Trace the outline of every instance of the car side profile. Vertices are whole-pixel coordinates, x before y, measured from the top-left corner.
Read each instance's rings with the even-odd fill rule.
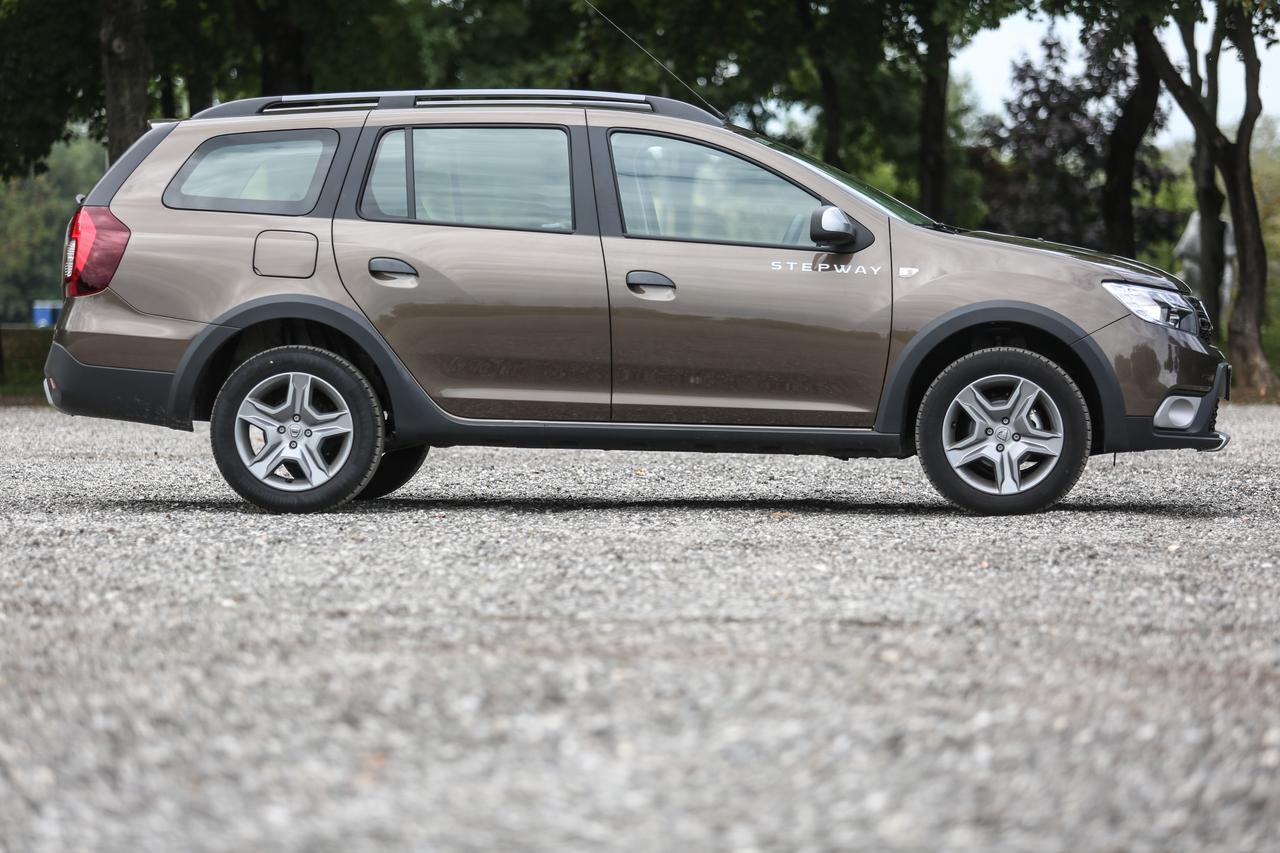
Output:
[[[936,490],[960,507],[983,514],[1025,513],[1050,506],[1070,491],[1091,454],[1160,449],[1221,450],[1229,438],[1215,427],[1218,400],[1229,395],[1230,373],[1201,304],[1178,279],[1138,262],[1062,245],[947,227],[841,172],[684,102],[643,95],[573,90],[433,90],[256,98],[220,104],[188,120],[157,124],[87,194],[69,226],[64,273],[66,301],[45,370],[48,401],[66,413],[189,429],[208,420],[214,460],[235,492],[271,512],[315,511],[390,494],[416,474],[430,448],[462,445],[773,453],[902,458],[916,454]]]

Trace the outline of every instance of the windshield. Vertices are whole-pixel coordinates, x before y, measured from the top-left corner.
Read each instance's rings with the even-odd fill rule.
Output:
[[[779,153],[821,175],[834,181],[891,217],[916,225],[927,226],[937,225],[935,221],[886,193],[843,171],[751,130],[734,127],[735,131]]]

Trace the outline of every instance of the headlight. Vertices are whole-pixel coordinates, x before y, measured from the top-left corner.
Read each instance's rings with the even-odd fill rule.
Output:
[[[1120,282],[1104,282],[1103,286],[1135,315],[1149,322],[1194,333],[1196,332],[1196,312],[1191,302],[1178,292]]]

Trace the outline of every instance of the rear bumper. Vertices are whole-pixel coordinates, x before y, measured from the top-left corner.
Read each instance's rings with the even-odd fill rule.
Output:
[[[166,426],[174,426],[168,412],[167,403],[174,374],[168,372],[86,365],[78,361],[59,343],[54,343],[46,360],[44,388],[47,401],[58,410],[71,415],[98,417]]]
[[[1163,429],[1155,426],[1153,417],[1126,416],[1124,435],[1120,438],[1127,446],[1115,448],[1119,450],[1136,451],[1162,449],[1194,449],[1208,451],[1216,451],[1225,448],[1230,436],[1215,429],[1219,400],[1230,398],[1231,370],[1229,363],[1222,362],[1217,365],[1212,386],[1200,396],[1200,403],[1193,421],[1185,429]],[[1192,396],[1183,391],[1178,391],[1178,396]]]

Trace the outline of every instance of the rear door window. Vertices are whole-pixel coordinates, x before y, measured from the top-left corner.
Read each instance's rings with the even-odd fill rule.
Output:
[[[568,232],[574,229],[568,136],[562,128],[512,126],[504,127],[435,127],[388,130],[379,142],[361,202],[361,214],[368,219],[388,219],[448,225],[557,232]]]
[[[163,196],[164,203],[171,208],[285,215],[305,215],[315,208],[339,139],[337,132],[329,128],[232,134],[210,138],[200,145],[171,181]]]

